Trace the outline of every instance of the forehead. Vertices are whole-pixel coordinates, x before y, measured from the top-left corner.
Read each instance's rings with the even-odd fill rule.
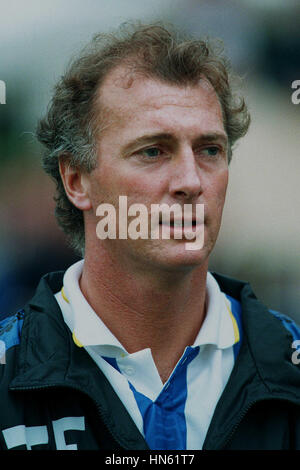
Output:
[[[111,125],[116,121],[120,127],[122,122],[127,123],[129,119],[135,119],[139,123],[141,118],[153,121],[162,120],[165,118],[166,122],[179,120],[184,118],[186,122],[198,119],[202,116],[209,126],[211,120],[223,129],[223,121],[222,112],[219,100],[211,84],[206,79],[200,79],[197,85],[184,85],[180,86],[163,82],[158,79],[146,77],[136,73],[131,72],[123,66],[119,66],[107,75],[98,92],[98,104],[100,108],[105,109],[105,113],[109,119]]]

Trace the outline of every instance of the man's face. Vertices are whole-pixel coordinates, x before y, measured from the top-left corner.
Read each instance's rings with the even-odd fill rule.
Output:
[[[145,269],[152,267],[169,270],[199,266],[206,261],[215,243],[219,230],[228,180],[227,145],[227,136],[224,129],[221,108],[217,97],[211,86],[203,80],[196,86],[179,87],[141,76],[125,77],[126,70],[120,67],[109,74],[99,91],[99,101],[106,110],[105,128],[99,137],[97,146],[98,166],[89,176],[89,194],[93,210],[86,226],[90,237],[95,237],[95,243],[101,243],[121,263],[133,262]],[[96,226],[100,218],[95,216],[98,204],[110,203],[118,210],[119,195],[127,196],[128,207],[135,203],[144,204],[151,215],[151,205],[164,203],[170,206],[177,202],[183,208],[185,204],[191,204],[195,215],[196,204],[204,204],[205,223],[204,228],[204,246],[197,250],[186,250],[186,239],[175,239],[171,232],[171,239],[155,239],[96,240]]]

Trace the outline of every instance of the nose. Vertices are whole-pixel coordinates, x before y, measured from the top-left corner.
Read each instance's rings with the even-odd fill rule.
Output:
[[[186,148],[188,149],[181,150],[178,156],[172,162],[173,166],[170,178],[169,188],[170,194],[173,198],[186,201],[188,200],[192,201],[197,199],[202,192],[202,188],[200,174],[200,169],[195,159],[194,153],[191,148]]]

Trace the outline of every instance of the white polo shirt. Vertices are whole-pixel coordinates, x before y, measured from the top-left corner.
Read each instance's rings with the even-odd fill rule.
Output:
[[[71,266],[64,275],[62,290],[56,293],[55,297],[61,309],[65,321],[72,333],[74,341],[79,347],[84,347],[105,375],[121,400],[151,449],[192,450],[201,449],[215,408],[232,370],[235,358],[234,347],[240,340],[238,324],[232,314],[230,301],[221,291],[214,277],[208,272],[207,279],[207,292],[208,300],[206,317],[194,343],[186,348],[166,383],[162,383],[149,347],[130,355],[93,310],[81,292],[79,282],[83,267],[83,260]]]

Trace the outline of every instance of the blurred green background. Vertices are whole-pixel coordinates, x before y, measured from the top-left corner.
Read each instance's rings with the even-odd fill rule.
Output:
[[[0,0],[1,23],[0,36],[0,79],[6,82],[6,104],[0,104],[0,317],[13,312],[31,297],[41,275],[52,270],[64,269],[79,258],[67,247],[63,234],[55,222],[53,197],[54,185],[42,171],[40,165],[41,150],[34,137],[36,122],[46,109],[54,83],[62,73],[71,56],[99,31],[106,31],[129,19],[139,19],[144,21],[165,20],[197,35],[221,38],[235,69],[245,79],[243,88],[252,116],[252,123],[249,133],[236,147],[230,171],[230,183],[220,236],[211,260],[210,269],[251,282],[256,294],[270,307],[281,311],[300,321],[300,218],[299,214],[300,196],[299,120],[300,106],[291,103],[291,82],[300,78],[300,2],[295,0],[87,0],[14,0],[6,1]]]

